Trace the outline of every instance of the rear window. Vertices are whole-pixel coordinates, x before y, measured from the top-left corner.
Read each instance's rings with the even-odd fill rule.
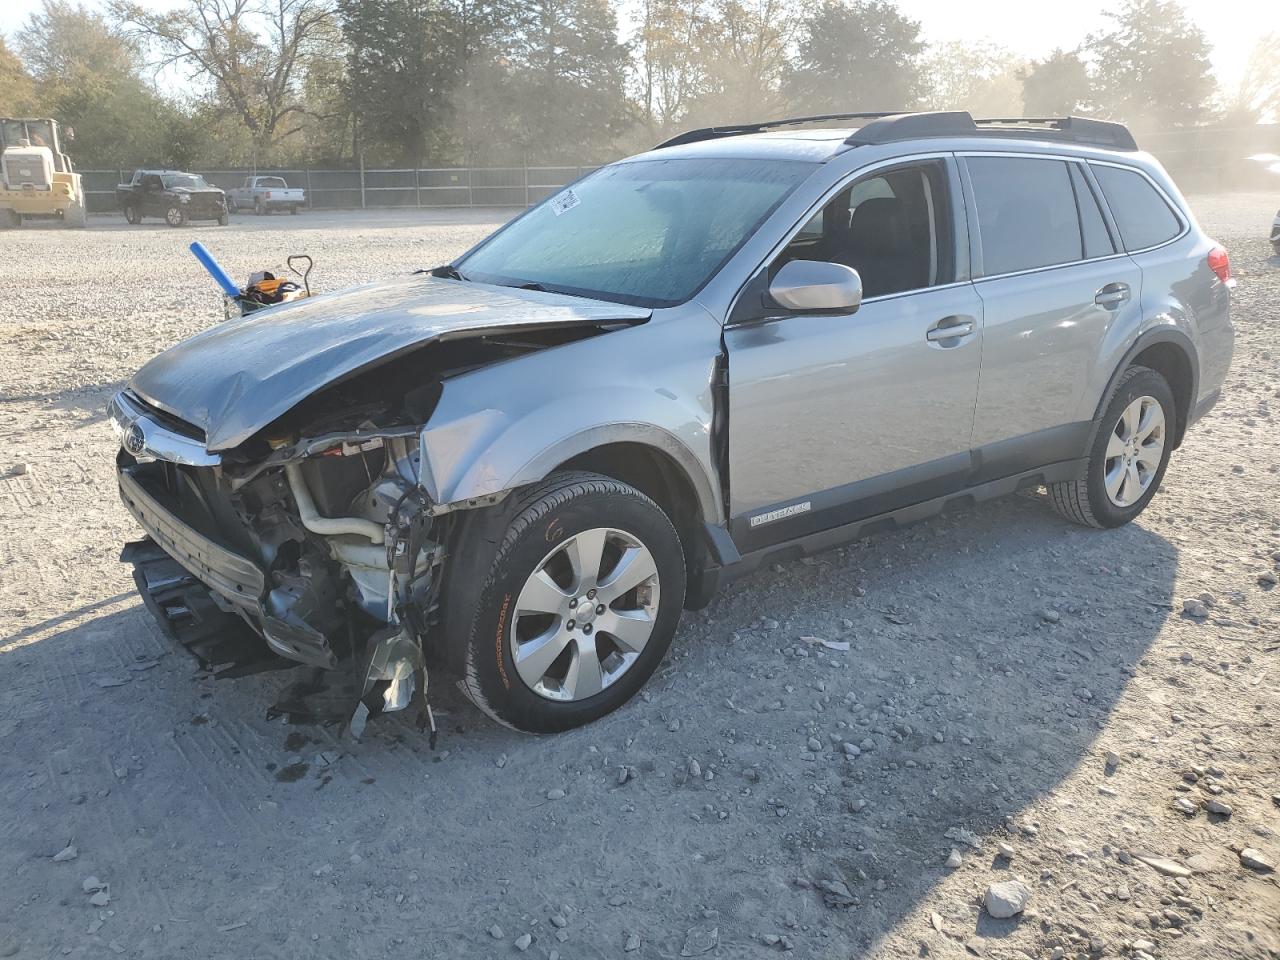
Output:
[[[1117,224],[1126,250],[1135,251],[1159,245],[1178,236],[1182,230],[1182,223],[1161,195],[1145,177],[1137,172],[1116,167],[1094,164],[1093,169]]]
[[[974,191],[981,240],[984,275],[991,276],[1082,260],[1083,248],[1079,218],[1067,163],[1061,160],[1001,157],[968,157],[966,161]]]
[[[265,177],[258,179],[257,186],[262,188],[281,189],[286,188],[286,181],[277,177]]]

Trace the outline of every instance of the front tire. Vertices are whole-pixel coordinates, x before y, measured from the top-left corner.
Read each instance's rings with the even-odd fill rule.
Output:
[[[501,723],[532,734],[560,732],[596,720],[623,705],[643,686],[662,659],[674,634],[684,602],[685,562],[680,540],[669,518],[650,498],[626,484],[601,475],[575,472],[554,475],[510,507],[509,523],[486,558],[477,558],[479,577],[458,569],[444,601],[449,622],[456,625],[450,643],[460,643],[461,689],[476,706]],[[483,541],[468,543],[467,550],[483,550]]]
[[[1172,449],[1178,415],[1172,391],[1162,374],[1140,365],[1126,369],[1096,424],[1083,479],[1051,484],[1048,491],[1055,510],[1069,521],[1097,528],[1115,528],[1131,521],[1142,512],[1160,487]]]
[[[166,210],[165,219],[167,224],[171,227],[176,228],[181,227],[186,225],[188,220],[186,212],[178,205],[173,205]]]

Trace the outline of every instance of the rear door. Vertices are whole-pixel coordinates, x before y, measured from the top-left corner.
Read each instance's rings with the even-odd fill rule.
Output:
[[[962,157],[969,209],[976,289],[983,303],[984,328],[982,370],[974,422],[975,483],[1082,456],[1088,439],[1096,398],[1088,396],[1094,368],[1108,338],[1136,329],[1140,313],[1141,271],[1123,251],[1101,211],[1093,179],[1082,161],[1041,155],[971,154]]]
[[[954,161],[936,156],[868,172],[845,184],[765,269],[770,277],[789,260],[826,260],[854,267],[862,278],[865,299],[854,314],[778,312],[765,319],[725,327],[729,372],[730,533],[744,551],[855,521],[961,488],[970,466],[970,437],[981,355],[981,304],[967,276],[967,247],[957,242],[965,233]]]

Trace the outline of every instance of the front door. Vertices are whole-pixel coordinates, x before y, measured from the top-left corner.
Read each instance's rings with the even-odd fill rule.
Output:
[[[772,273],[792,259],[836,261],[856,268],[863,280],[864,300],[856,314],[778,313],[763,321],[729,325],[725,332],[729,369],[730,530],[740,550],[746,551],[872,516],[962,488],[970,468],[970,443],[981,353],[982,305],[971,283],[964,282],[966,258],[956,240],[964,231],[953,210],[954,176],[947,160],[927,160],[867,174],[852,182],[807,223],[768,269]]]
[[[163,183],[160,176],[156,174],[146,174],[142,179],[141,184],[143,193],[142,200],[142,212],[147,216],[160,216],[164,214],[167,208],[165,202]]]

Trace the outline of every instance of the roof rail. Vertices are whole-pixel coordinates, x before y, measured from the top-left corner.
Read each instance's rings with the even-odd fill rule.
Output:
[[[918,138],[987,136],[1064,141],[1130,151],[1139,149],[1127,126],[1120,123],[1073,116],[1062,118],[1005,118],[975,119],[966,111],[908,113],[874,119],[853,133],[845,142],[850,145],[880,144]]]
[[[874,120],[904,115],[900,113],[888,112],[860,112],[798,117],[769,121],[702,128],[683,132],[660,143],[652,149],[658,149],[702,141],[761,132],[773,128],[839,120]]]

